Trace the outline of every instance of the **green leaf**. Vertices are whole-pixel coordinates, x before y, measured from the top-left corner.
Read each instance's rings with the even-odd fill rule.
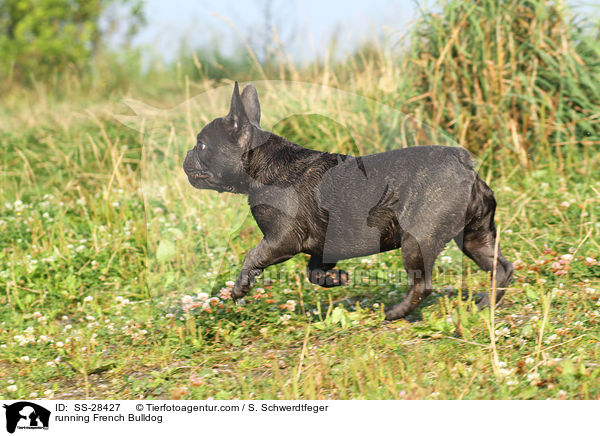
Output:
[[[183,237],[184,236],[182,231],[176,228],[171,228],[170,230],[177,239],[182,239]]]
[[[530,286],[526,286],[525,290],[526,294],[526,295],[529,300],[536,301],[539,299],[539,294]]]
[[[343,317],[343,309],[339,307],[336,307],[333,311],[331,315],[331,323],[334,324],[340,322]]]
[[[157,260],[161,262],[165,262],[171,260],[176,254],[176,249],[174,243],[168,239],[162,239],[159,244],[156,255],[157,256]]]

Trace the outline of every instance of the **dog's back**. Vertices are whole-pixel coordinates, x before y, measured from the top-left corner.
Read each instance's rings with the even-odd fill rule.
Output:
[[[407,232],[417,239],[425,250],[432,240],[444,245],[460,232],[464,226],[472,187],[476,177],[471,158],[465,150],[457,147],[424,146],[396,150],[360,157],[349,157],[343,160],[326,172],[317,188],[317,201],[320,207],[328,211],[328,223],[323,249],[323,257],[337,260],[367,255],[400,247],[401,234]]]

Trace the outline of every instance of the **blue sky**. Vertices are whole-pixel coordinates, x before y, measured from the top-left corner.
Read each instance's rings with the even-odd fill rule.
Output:
[[[145,9],[147,24],[135,38],[133,42],[135,46],[143,46],[147,53],[154,52],[167,61],[175,59],[182,42],[187,41],[188,47],[199,47],[208,45],[217,40],[225,54],[230,53],[232,48],[240,45],[242,38],[250,36],[258,40],[265,29],[265,6],[271,4],[272,24],[276,25],[281,38],[286,44],[286,53],[297,60],[312,59],[316,55],[323,56],[334,33],[338,40],[337,56],[351,51],[359,42],[376,34],[389,38],[392,43],[407,29],[419,7],[427,9],[428,5],[437,4],[435,0],[242,0],[235,1],[212,0],[145,0]],[[596,2],[589,0],[566,0],[570,6],[580,5],[574,9],[580,13],[598,13]],[[228,19],[234,29],[222,19]]]
[[[316,53],[322,56],[334,32],[338,39],[339,54],[350,50],[359,42],[376,33],[395,37],[406,29],[416,10],[415,2],[411,0],[354,0],[338,1],[316,0],[245,0],[233,1],[205,0],[201,1],[185,0],[146,0],[146,14],[148,23],[134,40],[134,45],[150,48],[167,60],[174,59],[183,39],[192,47],[209,44],[216,38],[226,52],[241,41],[240,36],[258,38],[264,30],[266,4],[271,3],[272,23],[276,25],[283,41],[289,44],[287,52],[297,59],[309,59]],[[225,18],[233,24],[234,30],[214,13]]]

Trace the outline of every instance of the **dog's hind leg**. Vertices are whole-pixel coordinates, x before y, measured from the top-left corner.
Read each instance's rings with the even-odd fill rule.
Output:
[[[434,250],[429,247],[423,250],[417,240],[412,236],[407,233],[402,237],[402,253],[404,265],[408,274],[409,286],[409,292],[403,301],[386,309],[385,312],[386,320],[393,320],[404,317],[414,310],[432,291],[432,284],[431,279],[432,269],[438,250]]]
[[[486,231],[480,229],[476,231],[465,232],[462,237],[460,236],[456,238],[456,242],[465,254],[473,260],[486,272],[492,272],[494,267],[494,252],[496,239],[496,231],[489,229]],[[512,279],[514,269],[512,265],[503,255],[498,246],[495,277],[496,293],[496,303],[500,302],[504,295],[506,290]],[[489,295],[487,292],[477,304],[479,308],[487,307],[490,303]]]
[[[506,289],[512,280],[514,269],[512,263],[505,259],[499,247],[496,257],[494,251],[497,237],[494,219],[496,204],[492,190],[479,178],[475,183],[471,215],[468,223],[460,234],[454,238],[458,246],[467,256],[473,260],[486,272],[492,272],[494,268],[494,260],[497,256],[496,263],[495,279],[496,291],[496,303],[500,302],[504,295]],[[489,306],[490,298],[487,292],[478,303],[479,309]]]
[[[323,263],[322,256],[312,255],[307,265],[307,277],[310,282],[325,287],[343,286],[349,283],[349,275],[346,271],[334,269],[336,265],[335,263]]]

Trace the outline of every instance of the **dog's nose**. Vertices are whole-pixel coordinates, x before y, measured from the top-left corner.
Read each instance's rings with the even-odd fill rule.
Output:
[[[184,170],[186,170],[189,166],[192,158],[191,155],[192,151],[188,151],[184,160],[183,165]]]

